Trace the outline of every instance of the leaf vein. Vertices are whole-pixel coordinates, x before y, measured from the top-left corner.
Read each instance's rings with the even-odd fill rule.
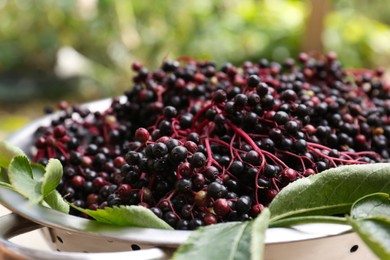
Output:
[[[243,224],[241,228],[240,227],[240,231],[237,235],[233,242],[232,248],[229,255],[228,259],[231,260],[233,260],[235,255],[235,253],[237,250],[240,238],[242,237],[243,233],[246,228],[248,224],[247,222],[244,226]]]

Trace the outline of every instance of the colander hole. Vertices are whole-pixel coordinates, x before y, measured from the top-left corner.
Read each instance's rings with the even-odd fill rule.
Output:
[[[355,245],[351,247],[350,252],[353,253],[357,251],[359,247],[358,245]]]
[[[61,243],[64,243],[61,237],[57,236],[57,240]]]
[[[133,251],[139,250],[142,248],[140,246],[136,244],[132,244],[131,247]]]

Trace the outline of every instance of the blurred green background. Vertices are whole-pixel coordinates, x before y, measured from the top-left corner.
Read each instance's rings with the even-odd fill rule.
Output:
[[[173,1],[120,0],[116,1],[102,0],[0,0],[0,139],[33,119],[42,115],[44,107],[65,99],[71,102],[79,102],[118,95],[131,86],[132,73],[130,67],[132,62],[140,61],[151,69],[158,67],[165,58],[173,59],[184,56],[192,56],[198,59],[214,60],[220,65],[228,61],[239,66],[245,60],[258,61],[261,57],[281,62],[288,57],[296,58],[300,51],[315,51],[321,53],[335,50],[345,67],[360,67],[373,68],[382,65],[388,72],[390,65],[390,5],[387,0],[204,0]]]

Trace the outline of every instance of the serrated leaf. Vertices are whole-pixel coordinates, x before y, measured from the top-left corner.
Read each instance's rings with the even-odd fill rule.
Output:
[[[54,190],[55,190],[58,185],[60,182],[63,174],[63,170],[62,165],[58,159],[50,159],[45,169],[45,173],[42,180],[41,192],[44,197],[45,197]]]
[[[103,209],[94,210],[84,209],[71,205],[73,207],[86,214],[92,217],[97,221],[109,224],[121,226],[140,227],[150,228],[165,229],[173,229],[166,222],[156,216],[153,212],[146,208],[141,206],[123,206],[107,207]]]
[[[7,168],[8,168],[9,164],[14,156],[19,155],[25,155],[23,151],[20,148],[16,147],[5,141],[1,141],[0,144],[0,167]]]
[[[270,216],[270,212],[267,207],[255,220],[243,222],[233,222],[223,223],[202,227],[193,232],[189,238],[174,254],[173,259],[177,260],[196,259],[226,259],[243,260],[250,259],[255,260],[260,260],[264,258],[264,252],[265,234],[268,227]]]
[[[250,247],[251,257],[252,260],[256,260],[263,259],[264,255],[265,245],[265,234],[269,224],[271,214],[268,208],[265,208],[259,216],[254,219],[253,223],[253,227],[252,227]]]
[[[69,204],[65,201],[61,195],[57,190],[53,190],[53,191],[48,194],[48,195],[44,197],[44,201],[47,203],[50,208],[66,213],[69,213],[70,208]]]
[[[43,197],[41,193],[41,184],[33,179],[32,169],[29,161],[27,157],[23,155],[19,155],[14,157],[11,161],[9,165],[8,171],[9,177],[11,184],[15,191],[16,191],[22,195],[27,198],[33,203],[38,203],[42,201]]]
[[[43,165],[35,163],[31,163],[31,165],[33,177],[34,180],[39,181],[42,179],[45,173],[45,167]]]
[[[375,164],[354,165],[342,166],[333,168],[312,176],[298,180],[290,184],[281,191],[274,199],[269,207],[274,221],[281,218],[304,215],[329,215],[349,213],[351,207],[354,202],[363,196],[373,193],[380,192],[390,193],[390,163],[377,163]]]
[[[215,260],[236,259],[234,260],[243,259],[250,259],[250,241],[252,222],[246,221],[248,222],[229,222],[212,225],[199,228],[191,234],[188,240],[176,250],[173,256],[173,260],[202,259],[211,259]]]

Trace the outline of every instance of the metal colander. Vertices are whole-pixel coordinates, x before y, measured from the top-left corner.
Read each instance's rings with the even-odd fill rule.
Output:
[[[0,218],[0,248],[5,259],[97,259],[111,257],[118,259],[169,259],[175,249],[187,239],[191,231],[162,230],[143,228],[130,228],[116,227],[69,215],[40,206],[31,204],[20,195],[10,190],[2,189],[0,193],[0,200],[2,204],[14,212]],[[276,228],[267,230],[266,239],[265,259],[377,259],[354,232],[350,232],[349,228],[345,226],[325,224],[313,224],[291,228]],[[43,251],[20,247],[7,240],[12,237],[41,227],[46,240],[54,251]]]
[[[39,205],[32,205],[24,198],[15,192],[0,188],[0,203],[14,212],[0,218],[0,250],[2,259],[107,259],[111,257],[118,259],[169,259],[176,248],[186,241],[192,231],[163,230],[143,228],[130,228],[116,227],[69,215],[49,209]],[[348,227],[340,225],[320,224],[311,224],[289,228],[275,228],[267,230],[265,255],[265,259],[377,259],[354,232]],[[13,237],[35,229],[41,229],[46,240],[53,250],[47,251],[22,247],[9,241]],[[48,124],[53,116],[49,116],[35,121],[9,137],[7,141],[22,148],[30,147],[33,134],[38,126]],[[110,99],[99,101],[85,105],[92,110],[102,110],[110,105]]]

